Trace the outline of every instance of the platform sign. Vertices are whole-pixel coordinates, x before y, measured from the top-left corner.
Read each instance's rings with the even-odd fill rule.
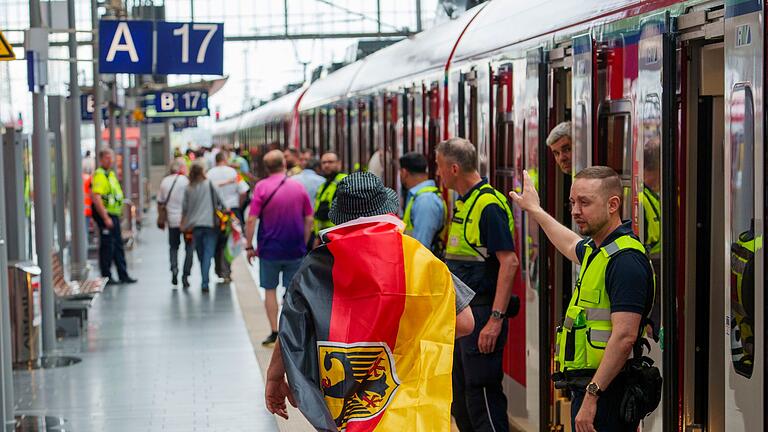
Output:
[[[95,99],[93,94],[80,94],[81,120],[88,121],[92,121],[95,109]],[[108,103],[104,101],[101,108],[102,119],[106,119],[107,115],[107,109]]]
[[[223,75],[223,45],[224,41],[223,24],[219,23],[191,23],[157,22],[157,55],[156,74],[200,74]]]
[[[99,64],[100,73],[122,73],[151,74],[153,57],[153,23],[149,21],[131,21],[101,20],[99,24],[99,43],[100,47]]]
[[[186,91],[177,92],[167,91],[154,93],[146,96],[146,118],[171,118],[188,117],[209,116],[208,101],[208,95],[207,91],[201,90],[188,90]]]
[[[0,61],[6,61],[15,60],[16,58],[11,45],[7,41],[1,31],[0,33]]]

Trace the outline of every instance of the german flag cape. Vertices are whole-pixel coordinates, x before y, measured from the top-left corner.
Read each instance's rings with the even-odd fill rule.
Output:
[[[455,294],[450,273],[446,266],[416,240],[402,234],[402,222],[391,215],[360,219],[334,228],[326,233],[326,244],[312,251],[303,262],[287,291],[280,321],[280,342],[289,384],[301,411],[317,430],[358,432],[369,431],[450,431],[451,376],[455,327]]]

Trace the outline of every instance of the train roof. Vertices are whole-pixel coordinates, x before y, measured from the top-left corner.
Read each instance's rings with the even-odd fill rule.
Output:
[[[578,2],[571,0],[542,0],[534,2],[522,2],[518,0],[493,0],[483,9],[469,27],[458,45],[454,58],[458,61],[483,57],[510,46],[565,29],[577,30],[580,25],[585,29],[595,25],[600,20],[610,16],[615,20],[617,15],[631,16],[665,7],[679,2],[679,0],[583,0]]]
[[[223,120],[214,123],[212,127],[212,136],[221,136],[230,134],[236,132],[243,115],[243,114]]]
[[[301,100],[300,107],[302,110],[314,108],[332,103],[346,96],[353,81],[357,75],[366,59],[362,59],[348,65],[312,83],[304,96]]]
[[[464,13],[459,18],[444,23],[381,50],[367,57],[352,83],[349,90],[351,94],[359,93],[385,85],[398,82],[407,78],[430,72],[438,72],[444,69],[459,38],[472,20],[488,3],[484,3]]]
[[[257,125],[265,124],[278,119],[282,120],[291,118],[300,99],[306,90],[306,86],[278,98],[247,113],[242,116],[242,120],[239,126],[240,129],[247,128]]]

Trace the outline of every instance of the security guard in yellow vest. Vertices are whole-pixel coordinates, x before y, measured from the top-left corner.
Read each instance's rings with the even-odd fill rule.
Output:
[[[654,289],[654,275],[643,245],[633,232],[629,221],[622,223],[620,216],[623,191],[620,178],[612,168],[601,166],[585,168],[575,176],[570,195],[573,220],[586,240],[559,223],[541,208],[537,192],[526,172],[522,196],[510,191],[511,198],[536,221],[559,251],[573,262],[581,265],[580,273],[562,324],[557,334],[556,349],[557,378],[566,384],[572,395],[572,431],[625,431],[636,430],[638,424],[626,424],[620,417],[618,403],[624,393],[621,382],[611,385],[635,347],[653,303]]]
[[[477,293],[470,304],[475,322],[473,333],[456,341],[454,352],[452,413],[460,431],[508,431],[507,400],[502,387],[503,375],[503,349],[507,338],[508,316],[517,312],[510,308],[510,299],[518,300],[512,294],[513,281],[519,265],[512,238],[513,222],[511,210],[504,195],[494,189],[477,172],[477,155],[475,146],[464,138],[452,138],[439,144],[436,148],[437,170],[443,186],[458,193],[446,248],[446,263],[451,271]]]
[[[754,237],[754,229],[752,226],[748,231],[742,232],[737,239],[731,246],[731,318],[731,354],[735,372],[747,378],[751,378],[753,372],[755,344],[754,334],[755,298],[755,271],[754,262],[756,249],[762,248],[762,237]]]
[[[645,232],[644,241],[646,250],[650,256],[657,256],[661,251],[661,206],[659,196],[645,184],[643,190],[638,197],[644,211],[644,228]]]
[[[136,279],[129,276],[127,271],[120,225],[120,217],[122,213],[123,199],[123,193],[115,172],[111,169],[115,155],[110,148],[104,148],[99,151],[99,166],[93,174],[91,190],[92,195],[93,217],[99,229],[100,234],[99,255],[99,263],[102,277],[109,277],[109,284],[122,283],[135,283]],[[111,272],[111,265],[113,261],[117,269],[119,280],[113,278]]]
[[[445,249],[443,236],[445,223],[447,218],[446,207],[439,190],[434,181],[429,179],[427,173],[427,159],[423,154],[416,152],[408,152],[399,159],[400,168],[399,172],[401,183],[408,192],[403,215],[403,221],[406,225],[404,233],[416,239],[435,254],[438,258],[443,258]]]
[[[326,179],[325,183],[321,185],[317,192],[314,205],[314,226],[313,233],[315,246],[319,243],[319,231],[333,226],[328,214],[330,209],[331,204],[336,193],[338,182],[346,176],[346,174],[340,173],[341,165],[337,154],[333,152],[327,152],[321,156],[321,170],[323,175]]]

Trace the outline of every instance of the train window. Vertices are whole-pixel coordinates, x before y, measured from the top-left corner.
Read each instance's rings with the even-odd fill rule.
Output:
[[[661,219],[662,215],[661,206],[661,126],[662,116],[660,99],[657,94],[647,94],[642,109],[642,124],[641,137],[643,169],[642,184],[638,185],[639,191],[638,195],[640,204],[638,211],[639,231],[649,254],[653,260],[659,259],[661,251]],[[656,273],[659,274],[659,268],[655,268]]]
[[[730,207],[731,220],[730,237],[731,276],[730,280],[731,316],[730,331],[731,355],[734,368],[737,373],[751,379],[756,355],[754,336],[755,326],[755,254],[761,246],[760,237],[756,237],[754,222],[755,207],[754,196],[754,105],[751,87],[739,83],[733,90],[730,103],[731,174],[730,183],[731,196]]]
[[[589,148],[592,144],[588,142],[589,133],[588,128],[591,126],[587,124],[588,114],[588,110],[590,109],[584,101],[579,101],[576,107],[577,113],[580,115],[575,118],[573,123],[574,133],[574,147],[576,150],[573,154],[573,166],[575,169],[575,173],[586,167],[591,165],[589,158]]]
[[[601,103],[598,109],[599,114],[598,123],[598,159],[597,164],[605,165],[614,169],[620,176],[624,190],[622,214],[622,218],[631,218],[634,199],[632,197],[632,122],[631,118],[632,106],[630,100],[611,100]]]

